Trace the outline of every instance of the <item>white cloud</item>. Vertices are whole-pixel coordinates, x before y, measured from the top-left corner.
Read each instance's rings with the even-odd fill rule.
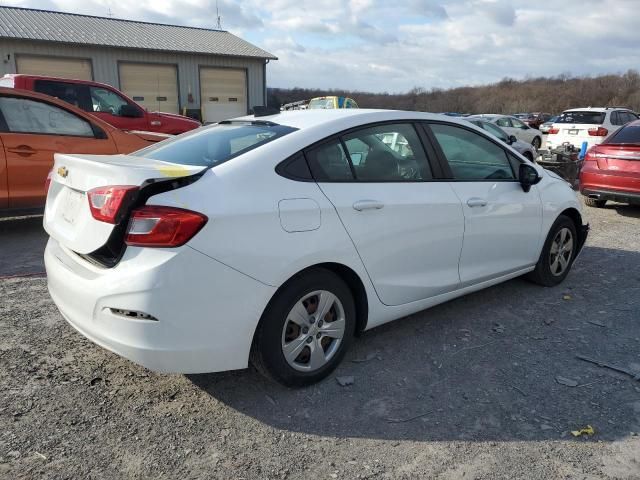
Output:
[[[406,91],[414,86],[431,87],[446,87],[493,82],[505,77],[520,78],[531,76],[556,75],[560,73],[589,74],[623,71],[640,66],[640,52],[637,48],[637,27],[640,17],[637,0],[567,0],[552,3],[529,0],[403,0],[394,3],[385,0],[219,0],[223,26],[277,55],[279,59],[268,66],[270,86],[298,86],[385,91]],[[111,0],[13,0],[22,6],[106,15],[109,8],[117,17],[199,26],[215,27],[215,0],[141,0],[133,4]]]

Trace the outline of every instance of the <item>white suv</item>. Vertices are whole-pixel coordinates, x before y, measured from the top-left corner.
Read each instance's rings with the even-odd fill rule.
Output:
[[[554,123],[548,132],[547,145],[549,149],[560,147],[566,143],[570,144],[579,149],[586,141],[589,147],[601,143],[605,138],[625,124],[638,119],[638,115],[626,108],[613,107],[599,108],[587,107],[567,110],[562,113]]]

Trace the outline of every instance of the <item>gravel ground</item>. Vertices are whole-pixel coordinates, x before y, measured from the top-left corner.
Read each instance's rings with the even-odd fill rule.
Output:
[[[45,278],[21,275],[42,272],[41,249],[44,238],[37,219],[0,222],[0,478],[15,479],[49,478],[90,479],[149,478],[293,479],[418,478],[467,479],[640,478],[640,383],[627,375],[581,361],[575,355],[584,354],[640,373],[640,207],[613,206],[601,210],[587,209],[593,229],[584,251],[564,285],[548,290],[518,279],[434,308],[363,334],[334,375],[314,387],[293,391],[265,381],[253,370],[205,375],[156,375],[88,342],[65,323],[47,295]],[[592,425],[596,434],[574,438],[569,431]],[[353,376],[354,384],[340,387],[335,377]]]

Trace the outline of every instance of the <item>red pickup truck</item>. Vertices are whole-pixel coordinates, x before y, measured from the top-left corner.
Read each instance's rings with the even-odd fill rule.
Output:
[[[52,96],[60,99],[96,116],[117,128],[124,130],[145,131],[173,134],[179,134],[199,127],[201,123],[190,118],[174,114],[158,112],[149,112],[144,108],[118,90],[108,85],[91,81],[42,76],[15,74],[8,74],[0,79],[0,87],[6,87],[33,91]]]

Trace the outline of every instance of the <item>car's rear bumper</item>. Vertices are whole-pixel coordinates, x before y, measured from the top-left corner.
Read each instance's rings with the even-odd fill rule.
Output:
[[[94,267],[59,245],[57,241],[50,239],[45,252],[45,263],[50,294],[65,319],[82,334],[99,345],[132,361],[156,371],[164,372],[197,373],[246,368],[254,331],[263,309],[275,290],[188,247],[173,249],[155,249],[129,248],[120,263],[110,270]],[[127,312],[139,312],[146,315],[133,317]]]
[[[592,169],[582,169],[580,176],[580,192],[585,196],[592,198],[603,200],[609,200],[624,203],[640,203],[640,175],[618,174],[614,171],[604,171]]]

